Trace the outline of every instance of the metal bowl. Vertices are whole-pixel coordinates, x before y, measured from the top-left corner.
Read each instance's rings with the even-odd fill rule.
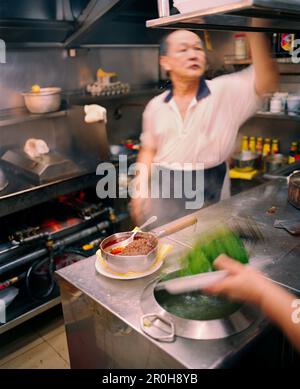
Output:
[[[55,87],[50,87],[48,88],[41,88],[39,92],[25,92],[21,94],[24,96],[25,105],[28,110],[32,113],[39,113],[37,114],[53,112],[59,110],[61,105],[61,88]]]
[[[281,167],[285,165],[287,165],[288,162],[287,157],[281,154],[274,154],[276,155],[271,155],[267,156],[264,160],[264,169],[265,171],[270,173],[275,171]]]
[[[292,205],[298,209],[300,209],[300,171],[295,171],[289,176],[288,181],[288,200]]]
[[[247,151],[248,152],[244,152],[238,153],[233,155],[232,159],[235,169],[237,170],[247,172],[245,171],[250,171],[254,170],[258,159],[258,155],[257,154],[253,152]]]
[[[125,239],[129,238],[132,232],[120,232],[106,238],[101,242],[100,247],[102,257],[109,269],[115,272],[121,273],[134,272],[142,272],[147,271],[156,260],[157,251],[158,247],[158,240],[156,235],[152,233],[140,232],[135,236],[149,239],[153,239],[155,245],[154,249],[150,251],[147,255],[138,255],[128,256],[116,255],[112,254],[108,251],[109,246],[119,241],[120,242]]]

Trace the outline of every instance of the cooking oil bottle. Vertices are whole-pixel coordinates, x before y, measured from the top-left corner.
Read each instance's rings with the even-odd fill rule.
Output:
[[[250,137],[249,148],[250,151],[255,153],[256,151],[256,142],[255,137]]]
[[[279,143],[278,139],[273,139],[272,142],[271,153],[272,155],[280,153],[279,152]]]
[[[263,139],[262,137],[258,137],[257,139],[256,146],[255,150],[258,157],[257,162],[257,168],[260,169],[262,168],[262,161],[263,143]]]
[[[262,156],[265,157],[269,155],[270,155],[271,151],[271,143],[270,138],[265,138],[265,141],[263,147]]]
[[[256,146],[256,150],[255,150],[258,155],[262,155],[263,149],[263,139],[260,137],[257,138]]]
[[[288,164],[293,164],[295,161],[295,156],[297,152],[297,142],[292,142],[289,153],[288,160]]]
[[[247,136],[243,136],[242,139],[242,146],[241,151],[244,152],[242,151],[247,151],[249,150],[248,143],[248,138]]]

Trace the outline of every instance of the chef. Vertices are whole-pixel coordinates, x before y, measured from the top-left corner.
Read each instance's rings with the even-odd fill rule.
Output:
[[[264,94],[275,91],[277,87],[277,71],[276,66],[270,55],[269,42],[262,33],[247,33],[252,57],[253,65],[242,71],[218,77],[210,81],[206,80],[203,75],[206,69],[206,56],[202,41],[197,34],[187,30],[176,30],[166,36],[161,45],[160,65],[168,74],[171,81],[170,87],[163,93],[153,98],[147,105],[143,115],[143,128],[141,136],[141,149],[137,160],[146,168],[139,170],[136,187],[139,188],[131,202],[132,217],[136,223],[141,223],[150,214],[159,216],[161,225],[202,207],[218,201],[229,193],[229,179],[226,161],[232,153],[239,127],[256,112]]]

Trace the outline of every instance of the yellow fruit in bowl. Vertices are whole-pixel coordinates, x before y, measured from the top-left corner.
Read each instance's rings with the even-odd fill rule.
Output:
[[[40,93],[41,88],[40,87],[40,86],[36,84],[31,87],[31,91],[34,93]]]

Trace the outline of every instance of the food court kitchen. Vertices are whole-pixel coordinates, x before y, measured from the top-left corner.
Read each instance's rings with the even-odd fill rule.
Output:
[[[284,368],[299,365],[300,325],[299,299],[300,291],[300,52],[300,1],[258,0],[104,0],[12,0],[0,2],[0,369],[210,369],[252,367]],[[185,212],[175,197],[176,212],[172,212],[167,196],[161,204],[152,208],[153,192],[136,200],[135,194],[145,171],[138,165],[147,160],[162,165],[164,160],[176,163],[202,163],[202,144],[207,145],[206,159],[193,192],[202,194],[200,206]],[[264,303],[227,293],[224,287],[233,288],[239,274],[266,285],[260,293]],[[263,89],[271,77],[270,69],[276,73],[276,88]],[[177,175],[175,168],[169,177],[164,169],[160,180],[164,185]],[[224,110],[223,106],[232,89],[233,109]],[[236,123],[236,131],[224,136],[228,122]],[[184,61],[190,55],[189,76],[183,76]],[[195,112],[202,109],[202,115],[195,127]],[[258,89],[258,79],[264,93],[254,96]],[[248,95],[242,91],[247,82],[250,86]],[[215,149],[219,159],[217,164],[212,161]],[[215,265],[222,258],[225,266]],[[182,94],[188,87],[192,94]],[[217,190],[214,181],[222,183]],[[184,47],[176,52],[178,43]]]

